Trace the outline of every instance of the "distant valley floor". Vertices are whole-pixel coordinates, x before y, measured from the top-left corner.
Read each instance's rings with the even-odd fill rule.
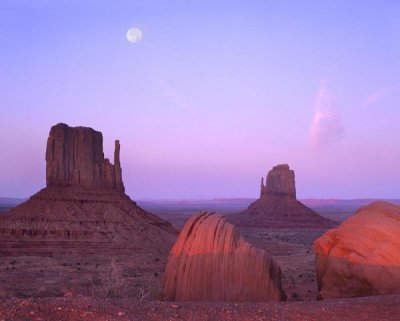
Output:
[[[227,215],[240,212],[246,209],[250,204],[256,200],[252,198],[236,198],[230,199],[201,200],[141,200],[137,202],[139,206],[173,223],[177,228],[181,228],[184,224],[189,216],[202,211],[213,211],[223,215]],[[359,208],[379,199],[356,199],[352,200],[330,199],[305,199],[300,201],[323,216],[336,221],[341,222],[349,217]],[[387,199],[386,201],[391,202],[396,204],[400,204],[400,199]]]

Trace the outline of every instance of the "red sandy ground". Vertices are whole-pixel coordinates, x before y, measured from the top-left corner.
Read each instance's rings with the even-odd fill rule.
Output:
[[[76,321],[80,320],[95,321],[117,320],[122,321],[132,320],[143,321],[147,320],[162,321],[176,321],[183,320],[187,321],[240,320],[308,321],[400,321],[400,295],[392,295],[384,296],[305,302],[242,304],[205,303],[191,303],[152,301],[140,301],[129,299],[97,299],[86,297],[52,298],[6,299],[0,301],[0,321],[7,321]]]
[[[108,265],[105,259],[98,261],[92,257],[24,257],[0,256],[0,288],[16,291],[24,289],[24,295],[31,295],[29,289],[37,290],[37,283],[51,292],[43,292],[43,296],[48,296],[66,282],[63,278],[67,277],[70,285],[75,285],[77,289],[71,296],[54,298],[0,298],[0,321],[77,321],[81,320],[96,321],[114,320],[163,321],[241,320],[310,321],[400,321],[400,295],[369,297],[349,299],[314,301],[317,294],[312,241],[324,231],[304,230],[243,229],[242,234],[247,240],[262,248],[268,249],[282,267],[284,287],[289,301],[304,300],[299,302],[244,304],[160,302],[153,296],[141,301],[136,293],[131,293],[134,298],[120,299],[103,299],[92,296],[79,296],[78,293],[87,295],[91,292],[84,283],[86,276],[95,277],[99,270],[104,273]],[[161,284],[162,272],[166,257],[131,253],[129,261],[124,257],[119,258],[126,281],[132,291],[139,290],[151,280],[158,284],[157,290]],[[185,217],[177,216],[178,211],[171,209],[164,214],[172,214],[167,218],[177,226],[183,225]],[[48,284],[45,280],[53,282]],[[7,297],[16,295],[3,295]]]

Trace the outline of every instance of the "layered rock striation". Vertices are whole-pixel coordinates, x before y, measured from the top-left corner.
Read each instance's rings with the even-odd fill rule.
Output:
[[[203,213],[192,217],[186,223],[170,253],[166,268],[163,291],[167,300],[186,301],[216,301],[241,302],[276,301],[283,300],[285,296],[281,284],[281,272],[277,263],[263,250],[256,248],[243,240],[235,226],[229,223],[221,216],[210,213]]]
[[[274,167],[268,173],[265,185],[262,178],[261,183],[260,198],[254,202],[243,212],[233,215],[226,216],[228,219],[239,226],[246,227],[260,227],[283,228],[322,228],[335,226],[337,223],[321,216],[311,209],[306,206],[296,199],[295,174],[293,170],[291,170],[287,164],[282,164]]]
[[[314,242],[315,260],[320,298],[333,298],[367,296],[371,295],[400,293],[400,206],[384,202],[375,202],[361,208],[351,217],[344,222],[337,228],[328,231]]]

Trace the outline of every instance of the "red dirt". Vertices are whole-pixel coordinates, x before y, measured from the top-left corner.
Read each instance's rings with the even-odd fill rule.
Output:
[[[398,321],[400,314],[400,295],[393,295],[347,299],[342,299],[308,302],[272,303],[250,303],[234,304],[212,303],[190,303],[151,301],[140,301],[129,299],[96,299],[89,297],[52,298],[8,299],[0,301],[0,321],[37,321],[41,320],[52,321],[75,321],[79,320],[96,321],[109,321],[114,320],[129,321],[164,321],[168,320],[173,321],[227,320],[232,321],[238,320],[279,321],[391,321]]]

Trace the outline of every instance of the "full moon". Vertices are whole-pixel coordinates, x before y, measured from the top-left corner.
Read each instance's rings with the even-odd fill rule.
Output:
[[[126,35],[128,42],[133,43],[135,43],[141,40],[143,35],[141,30],[138,28],[132,28],[128,30]]]

